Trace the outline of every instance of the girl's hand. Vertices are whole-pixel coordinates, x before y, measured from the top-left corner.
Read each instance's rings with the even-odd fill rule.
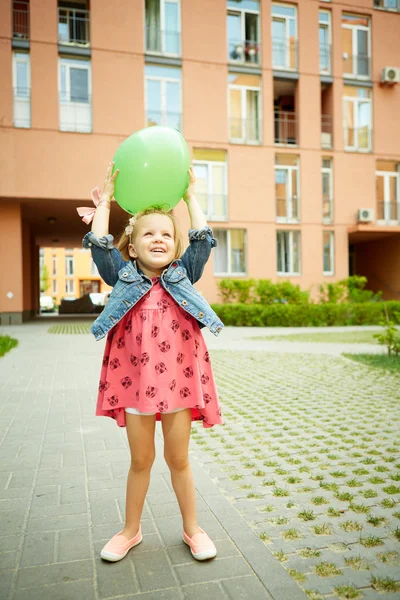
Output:
[[[184,201],[186,202],[192,198],[194,196],[195,192],[195,176],[193,171],[193,167],[190,167],[189,172],[188,170],[190,179],[188,187],[183,197]]]
[[[114,194],[114,183],[119,171],[117,168],[113,175],[112,172],[115,163],[111,161],[108,166],[102,192],[102,198],[104,199],[111,200]]]

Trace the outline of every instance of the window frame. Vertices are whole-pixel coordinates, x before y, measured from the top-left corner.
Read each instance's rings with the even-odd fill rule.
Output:
[[[206,219],[215,222],[224,222],[228,221],[228,204],[227,200],[228,196],[228,166],[226,161],[216,161],[210,160],[194,159],[192,163],[194,167],[197,165],[207,167],[207,208]],[[212,170],[215,165],[223,166],[224,172],[224,216],[219,216],[215,214],[214,210],[213,198],[214,196]],[[209,210],[210,202],[211,197],[211,202],[212,210]]]
[[[352,73],[345,73],[343,67],[343,79],[354,79],[368,81],[371,79],[371,71],[372,73],[371,64],[371,19],[369,15],[357,14],[343,11],[342,18],[346,16],[351,17],[363,17],[368,19],[368,26],[346,24],[342,22],[341,25],[342,29],[350,29],[352,32]],[[358,30],[367,32],[367,36],[368,52],[367,56],[368,62],[368,75],[361,75],[357,73],[358,50],[357,43],[357,32]],[[346,54],[342,50],[342,55]],[[354,68],[356,64],[356,69]]]
[[[239,85],[228,83],[228,112],[229,134],[229,142],[232,143],[258,146],[258,145],[262,144],[262,116],[261,112],[262,108],[261,95],[261,84],[260,87]],[[246,134],[247,130],[246,126],[247,120],[247,102],[246,104],[247,91],[253,91],[257,92],[257,111],[259,116],[258,121],[258,126],[255,127],[258,132],[258,140],[248,140]],[[239,90],[241,93],[241,128],[242,138],[237,138],[231,137],[231,112],[231,90]]]
[[[66,255],[65,258],[65,271],[66,277],[73,277],[75,274],[75,265],[74,256],[72,255]],[[72,268],[68,268],[70,267],[68,265],[72,266]]]
[[[302,251],[301,234],[301,230],[277,229],[276,232],[276,241],[277,263],[279,262],[282,267],[282,261],[279,256],[279,247],[278,236],[288,234],[289,257],[290,269],[288,272],[280,271],[277,264],[277,270],[276,274],[280,277],[296,277],[301,276],[302,272]],[[294,235],[297,235],[298,239],[299,256],[298,259],[299,264],[299,268],[298,272],[293,270],[293,239]]]
[[[288,189],[290,188],[291,193],[290,197],[286,194],[285,202],[287,217],[278,216],[278,199],[276,195],[276,188],[275,192],[276,222],[280,224],[296,224],[300,223],[300,170],[299,159],[297,156],[297,163],[295,166],[291,165],[286,165],[274,164],[274,185],[276,185],[276,170],[288,170]],[[293,195],[292,184],[292,171],[296,172],[296,187],[298,192],[296,196]],[[296,205],[297,217],[293,217],[292,211],[293,205],[293,200],[296,200]]]
[[[334,276],[335,272],[335,238],[333,230],[323,230],[322,240],[323,242],[323,276]],[[324,238],[325,234],[329,234],[329,241],[330,239],[329,247],[330,261],[332,268],[329,272],[325,270],[325,251]]]
[[[58,83],[59,105],[59,123],[60,131],[82,133],[92,133],[93,122],[92,113],[92,68],[91,59],[81,60],[60,56],[58,60]],[[71,99],[71,89],[70,72],[71,68],[87,70],[88,74],[88,102],[78,102]],[[76,110],[80,108],[84,110],[86,107],[90,118],[85,122],[83,128],[81,123],[75,120],[74,126],[62,122],[62,111],[70,108]],[[65,79],[66,87],[66,97],[69,100],[63,99],[62,82],[62,67],[66,67],[66,75]]]
[[[349,96],[343,95],[343,123],[344,145],[345,151],[368,153],[372,152],[372,134],[373,126],[372,97],[364,98],[356,96]],[[358,129],[359,131],[358,123],[359,115],[358,108],[360,103],[369,103],[370,107],[370,121],[368,131],[368,148],[360,148],[358,145]],[[354,115],[354,129],[355,133],[354,138],[356,144],[353,146],[346,145],[348,128],[346,123],[347,111],[346,103],[351,102],[357,107],[353,107]],[[356,88],[360,90],[365,88]]]
[[[181,69],[173,67],[175,71],[180,73],[179,78],[168,77],[152,75],[147,75],[145,69],[145,83],[144,87],[145,99],[145,122],[144,127],[148,127],[148,103],[147,105],[148,98],[147,81],[155,81],[160,82],[160,107],[161,121],[160,125],[164,126],[168,113],[167,109],[167,104],[166,83],[173,83],[179,86],[180,113],[170,113],[179,115],[179,123],[180,125],[179,130],[182,134],[183,128],[183,113],[182,82]],[[161,66],[159,65],[147,65],[150,66]]]
[[[331,74],[332,70],[332,19],[331,10],[321,9],[319,11],[319,18],[318,23],[319,29],[318,33],[320,32],[321,26],[325,26],[328,32],[328,69],[321,69],[321,45],[319,51],[319,57],[320,61],[319,68],[320,73],[328,75]],[[322,22],[320,18],[321,13],[328,15],[328,23]]]
[[[397,165],[397,171],[376,171],[376,177],[383,177],[384,182],[383,187],[384,195],[383,206],[384,218],[377,220],[377,225],[400,225],[400,178],[399,165]],[[395,178],[395,182],[397,199],[396,206],[398,219],[390,219],[390,207],[394,204],[386,199],[389,197],[390,200],[390,177]],[[377,203],[378,203],[378,198],[376,199]]]
[[[323,184],[323,175],[328,173],[329,177],[329,199],[328,197],[330,208],[330,217],[325,217],[322,209],[322,220],[323,224],[329,224],[333,223],[334,219],[334,207],[333,184],[333,162],[331,158],[323,158],[322,161],[327,160],[331,161],[330,167],[325,167],[322,162],[321,170],[322,192],[322,202],[324,205]]]
[[[238,8],[227,7],[227,16],[232,15],[240,15],[241,42],[245,44],[249,40],[246,40],[245,28],[246,24],[246,13],[250,14],[257,15],[257,39],[253,41],[258,45],[259,51],[258,49],[257,61],[254,63],[245,60],[245,52],[243,53],[243,57],[241,60],[235,59],[230,58],[229,46],[230,42],[229,35],[227,36],[228,48],[228,61],[234,64],[249,65],[260,66],[261,62],[261,54],[260,50],[261,44],[261,34],[260,15],[261,17],[260,2],[258,11],[255,10],[237,7]],[[228,32],[228,26],[227,28],[227,34]]]
[[[161,44],[161,49],[160,51],[148,49],[147,46],[146,17],[146,5],[144,2],[145,26],[145,34],[144,38],[146,54],[149,54],[157,56],[174,57],[179,57],[182,53],[181,42],[182,38],[181,11],[181,0],[158,0],[160,7],[160,22]],[[177,34],[179,37],[179,48],[177,53],[167,52],[166,49],[166,38],[165,9],[165,2],[178,5]]]
[[[73,278],[66,278],[65,281],[65,293],[74,295],[75,293],[75,279]],[[69,290],[68,288],[70,287],[71,289]]]
[[[12,52],[12,77],[13,99],[13,127],[20,128],[31,128],[31,67],[30,54],[26,52]],[[17,77],[17,66],[18,62],[25,63],[27,66],[26,94],[18,94]],[[16,118],[16,103],[28,106],[29,116],[26,121],[20,120]]]
[[[272,70],[282,70],[296,72],[298,69],[298,8],[296,4],[277,2],[272,2],[271,7],[271,31],[272,53]],[[285,21],[285,36],[284,40],[286,45],[285,54],[286,59],[289,56],[289,63],[290,61],[290,52],[288,52],[290,41],[290,35],[289,20],[293,20],[295,25],[294,29],[295,33],[294,35],[295,51],[295,66],[291,67],[287,60],[285,62],[284,66],[274,64],[274,46],[273,23],[275,18]],[[281,6],[294,8],[295,14],[293,17],[289,16],[279,16],[273,14],[273,10],[274,6]]]
[[[232,228],[214,228],[214,232],[219,231],[225,232],[227,237],[227,242],[226,246],[227,250],[227,260],[226,262],[228,269],[226,272],[219,272],[215,271],[215,255],[213,255],[213,272],[214,276],[219,277],[229,277],[233,276],[236,277],[240,277],[247,276],[247,229],[234,227]],[[245,272],[232,272],[231,249],[232,251],[231,238],[231,230],[238,230],[244,232],[243,239],[243,248],[244,258]]]

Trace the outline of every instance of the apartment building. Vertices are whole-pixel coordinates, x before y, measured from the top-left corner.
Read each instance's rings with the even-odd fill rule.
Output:
[[[21,322],[38,310],[39,247],[79,247],[87,227],[80,222],[74,208],[90,201],[90,188],[102,183],[106,166],[123,139],[138,129],[156,124],[179,128],[189,144],[197,181],[197,195],[218,243],[197,287],[210,302],[218,301],[218,280],[227,277],[286,279],[315,291],[321,283],[340,279],[355,273],[367,276],[372,290],[382,290],[386,299],[400,296],[400,169],[400,0],[301,0],[284,2],[267,0],[118,0],[111,6],[107,1],[44,0],[40,3],[17,0],[2,3],[0,13],[2,86],[0,91],[1,119],[0,123],[2,176],[0,180],[0,252],[8,254],[0,287],[0,311],[2,322]],[[112,207],[111,232],[117,235],[126,216],[118,206]],[[183,202],[175,209],[184,231],[190,226]]]

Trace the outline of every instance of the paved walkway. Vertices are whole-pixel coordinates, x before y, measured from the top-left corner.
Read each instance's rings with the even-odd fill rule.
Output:
[[[157,455],[142,520],[144,541],[122,561],[114,564],[103,563],[99,557],[101,546],[122,526],[126,478],[129,456],[124,430],[119,429],[111,420],[94,417],[95,399],[103,342],[96,343],[90,335],[52,335],[47,332],[50,322],[36,322],[17,327],[5,327],[0,333],[15,336],[20,345],[0,360],[0,512],[0,597],[5,600],[85,600],[109,598],[156,599],[250,599],[300,600],[307,597],[200,464],[198,451],[192,445],[191,460],[196,485],[199,522],[215,541],[218,552],[217,559],[203,563],[196,562],[181,539],[181,518],[164,459],[161,426],[157,424]],[[192,429],[199,429],[202,425],[197,422]]]

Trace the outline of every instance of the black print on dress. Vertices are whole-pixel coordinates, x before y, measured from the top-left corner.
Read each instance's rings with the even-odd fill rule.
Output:
[[[196,350],[199,348],[200,344],[198,340],[196,338],[194,341]]]
[[[151,329],[151,337],[154,338],[158,335],[160,328],[157,326],[153,325]]]
[[[137,402],[138,400],[139,402],[139,395],[140,397],[139,390],[137,390],[135,394]]]
[[[112,397],[107,398],[107,400],[110,405],[111,406],[115,406],[117,404],[119,400],[117,395],[110,396]]]
[[[192,337],[188,329],[184,329],[181,333],[182,337],[183,340],[186,341],[190,339]]]
[[[178,330],[180,326],[178,321],[177,320],[173,320],[170,325],[170,326],[174,333]]]
[[[184,359],[184,354],[180,352],[179,352],[177,356],[177,360],[176,358],[178,364],[182,364]]]
[[[169,388],[172,391],[174,391],[176,386],[176,381],[175,379],[170,383]]]
[[[221,410],[219,407],[217,410],[217,413],[220,417],[221,415]]]
[[[210,395],[206,393],[206,394],[203,395],[203,399],[206,404],[208,404],[212,399]]]
[[[128,321],[125,327],[125,331],[129,334],[131,333],[132,329],[132,321]]]
[[[191,395],[191,393],[188,387],[183,387],[182,389],[181,387],[180,394],[181,398],[185,398]]]
[[[155,369],[156,373],[160,375],[161,374],[167,371],[167,368],[164,362],[160,362],[155,365]]]
[[[109,356],[105,356],[104,355],[103,360],[102,362],[103,366],[107,366],[109,363]]]
[[[136,335],[136,341],[138,345],[141,345],[142,341],[142,333],[140,333]]]
[[[158,344],[160,351],[164,353],[168,352],[170,349],[170,343],[166,340]]]
[[[121,381],[122,386],[127,389],[128,388],[132,385],[132,380],[129,376],[125,376],[127,377],[122,378]]]
[[[148,353],[146,352],[144,353],[142,353],[140,360],[140,361],[143,366],[147,364],[149,362],[150,358]]]
[[[170,305],[171,305],[169,301],[166,299],[162,299],[157,302],[157,305],[162,312],[165,312]]]
[[[193,352],[193,354],[197,359],[198,357],[198,353],[196,348]]]
[[[120,362],[118,358],[114,358],[116,359],[112,359],[109,364],[111,369],[114,370],[120,367]]]
[[[204,360],[208,363],[212,362],[210,360],[209,352],[207,351],[204,356]]]
[[[189,315],[189,314],[185,312],[184,315],[185,320],[189,321],[191,319],[191,315]]]
[[[163,401],[158,404],[157,405],[157,409],[160,413],[168,410],[168,405],[167,401]]]
[[[184,372],[185,377],[189,378],[193,377],[193,369],[192,367],[188,367],[186,368],[185,368],[183,372]]]
[[[137,366],[139,362],[139,358],[132,354],[130,356],[130,362],[131,362],[133,366]]]
[[[194,409],[195,408],[199,410],[201,410],[202,407],[199,405],[195,405]]]
[[[123,337],[120,337],[117,341],[117,348],[120,349],[125,347],[125,341]]]
[[[110,388],[110,383],[106,381],[105,382],[101,381],[99,383],[99,391],[102,392],[108,390],[109,386]]]
[[[112,341],[115,334],[115,330],[113,328],[108,334],[107,338],[110,342]]]
[[[157,388],[153,386],[148,386],[146,390],[146,397],[149,398],[154,398],[157,392]]]
[[[208,383],[209,381],[209,376],[206,374],[202,374],[201,377],[201,383],[204,385]]]
[[[142,321],[143,323],[147,318],[146,314],[143,312],[140,313],[140,317]]]

